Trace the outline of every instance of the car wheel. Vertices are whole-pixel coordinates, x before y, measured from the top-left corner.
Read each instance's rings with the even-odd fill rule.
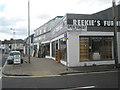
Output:
[[[23,64],[23,59],[21,59],[21,64]]]

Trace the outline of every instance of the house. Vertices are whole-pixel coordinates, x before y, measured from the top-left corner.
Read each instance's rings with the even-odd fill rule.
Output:
[[[8,53],[10,50],[9,45],[10,47],[11,42],[10,44],[10,41],[5,39],[6,40],[2,41],[1,45],[3,52],[4,53]]]
[[[34,51],[33,53],[34,45],[33,41],[34,35],[33,33],[32,35],[31,35],[24,40],[25,44],[24,45],[24,54],[27,55],[29,54],[29,38],[30,40],[30,56],[33,56]]]
[[[24,41],[21,39],[14,39],[16,40],[12,39],[10,40],[6,40],[2,41],[1,46],[3,50],[3,53],[7,53],[12,50],[18,50],[22,52],[23,51]]]

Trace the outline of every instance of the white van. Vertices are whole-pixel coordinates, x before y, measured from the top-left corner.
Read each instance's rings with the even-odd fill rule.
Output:
[[[19,51],[15,51],[17,52],[14,52],[13,59],[14,57],[14,64],[20,64],[21,62],[21,55]]]
[[[10,64],[21,64],[22,63],[22,59],[20,51],[11,51],[8,58],[7,59],[7,63]]]

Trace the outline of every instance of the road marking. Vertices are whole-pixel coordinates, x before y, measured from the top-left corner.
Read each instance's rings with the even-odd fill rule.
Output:
[[[69,74],[70,75],[79,75],[92,74],[97,74],[108,73],[115,72],[119,72],[116,70],[112,71],[107,71],[95,72],[91,72],[85,73],[81,73]]]
[[[7,77],[14,78],[37,78],[40,77],[38,78],[47,77],[60,77],[62,75],[47,75],[35,76],[8,76],[3,74],[3,77]]]
[[[66,89],[58,89],[61,90],[71,90],[82,89],[95,88],[95,86],[86,86],[84,87],[78,87]]]
[[[87,86],[85,87],[79,87],[74,89],[76,89],[87,88],[95,88],[95,86]]]
[[[2,68],[2,71],[4,69],[7,63],[7,60]]]

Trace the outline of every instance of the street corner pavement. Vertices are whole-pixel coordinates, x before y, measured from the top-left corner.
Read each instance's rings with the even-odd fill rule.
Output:
[[[17,65],[10,64],[12,65],[10,65],[6,63],[4,67],[3,68],[2,72],[4,75],[11,76],[43,76],[56,75],[60,75],[58,74],[62,73],[66,71],[66,66],[62,65],[61,63],[57,63],[56,61],[51,59],[41,58],[31,57],[30,59],[30,63],[28,62],[28,58],[26,57],[25,56],[23,64]]]
[[[20,76],[18,75],[22,76],[23,74],[23,76],[27,75],[31,75],[31,74],[28,69],[27,71],[24,65],[25,65],[25,63],[23,64],[18,65],[8,64],[6,62],[2,70],[2,74],[9,76]]]
[[[96,66],[85,66],[87,67],[83,66],[75,67],[68,68],[64,65],[60,63],[58,63],[54,60],[45,58],[41,58],[31,57],[30,59],[30,63],[28,62],[28,58],[26,57],[24,57],[24,61],[23,64],[17,65],[10,65],[6,63],[3,68],[2,72],[4,75],[13,76],[48,76],[55,75],[53,76],[58,75],[65,75],[73,73],[82,73],[95,72],[106,71],[110,71],[117,70],[114,67],[114,65],[110,65]]]

